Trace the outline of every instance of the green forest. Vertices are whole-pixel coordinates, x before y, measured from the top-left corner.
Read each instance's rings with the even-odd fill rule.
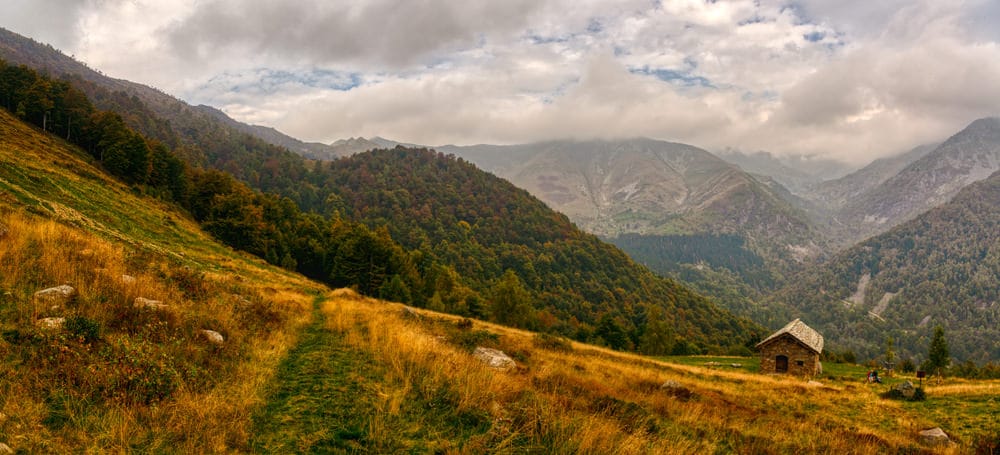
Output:
[[[1000,357],[1000,297],[996,283],[1000,282],[1000,173],[989,178],[970,185],[951,201],[889,231],[859,244],[838,255],[823,266],[806,270],[770,300],[774,303],[804,314],[820,328],[836,334],[841,346],[855,350],[861,358],[878,356],[885,339],[894,338],[901,353],[920,359],[925,352],[934,326],[941,325],[944,329],[955,357],[980,363]],[[863,302],[852,304],[847,300],[856,293],[862,277],[870,277]]]

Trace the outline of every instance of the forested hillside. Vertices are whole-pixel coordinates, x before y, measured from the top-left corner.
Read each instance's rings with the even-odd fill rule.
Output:
[[[431,151],[400,148],[360,154],[329,163],[318,186],[331,190],[349,218],[385,228],[407,248],[417,249],[429,259],[448,265],[433,282],[426,282],[427,306],[461,314],[479,315],[489,311],[498,322],[556,332],[579,339],[598,340],[617,348],[633,346],[647,352],[698,351],[697,344],[727,346],[738,351],[761,333],[755,324],[734,317],[674,282],[656,277],[637,265],[621,251],[574,227],[566,217],[553,211],[526,192],[462,160]],[[484,307],[479,295],[491,301],[492,307]],[[733,337],[726,342],[719,335]]]
[[[804,272],[795,283],[774,296],[773,302],[785,305],[797,314],[802,314],[825,335],[830,346],[854,349],[862,358],[877,356],[890,336],[903,354],[918,356],[924,355],[934,326],[941,325],[946,331],[953,356],[961,360],[983,361],[1000,359],[1000,239],[1000,174],[994,174],[987,179],[964,188],[953,200],[893,229],[849,249],[821,267]]]

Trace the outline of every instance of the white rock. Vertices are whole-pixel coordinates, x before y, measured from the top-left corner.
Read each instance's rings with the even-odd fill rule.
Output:
[[[0,454],[6,455],[15,453],[15,451],[5,443],[0,443]]]
[[[515,361],[503,352],[495,349],[481,347],[477,347],[473,354],[476,358],[486,364],[491,368],[501,371],[509,371],[517,366],[516,365]]]
[[[163,310],[169,307],[161,301],[157,300],[147,299],[143,297],[137,297],[134,301],[133,305],[135,308],[153,310]]]
[[[200,332],[207,340],[215,344],[219,344],[220,345],[224,343],[224,338],[222,334],[216,331],[204,329]]]
[[[36,300],[57,305],[64,304],[74,297],[76,293],[76,289],[66,284],[38,291],[33,295]]]
[[[125,274],[124,273],[121,277],[121,281],[126,284],[133,284],[137,281],[135,277]]]
[[[930,429],[921,431],[920,436],[921,441],[926,445],[934,446],[949,445],[951,441],[945,432],[940,427]]]
[[[36,321],[36,324],[40,327],[44,329],[60,329],[64,326],[66,319],[63,317],[48,317]]]

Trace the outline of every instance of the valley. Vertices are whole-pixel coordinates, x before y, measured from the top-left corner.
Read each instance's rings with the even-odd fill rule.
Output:
[[[475,46],[465,41],[471,29],[425,27],[393,61],[365,61],[400,43],[383,42],[366,57],[294,53],[315,30],[270,39],[300,41],[277,52],[258,42],[262,63],[289,52],[296,64],[282,68],[231,67],[248,49],[211,46],[248,32],[240,27],[184,36],[187,18],[149,32],[174,35],[156,46],[175,60],[144,73],[172,72],[171,91],[109,75],[45,43],[0,27],[0,453],[71,453],[996,453],[1000,443],[1000,117],[990,109],[943,109],[902,128],[902,109],[869,87],[813,104],[845,79],[802,70],[768,73],[790,79],[780,91],[746,89],[701,59],[635,55],[621,43],[636,39],[601,16],[575,32],[550,36],[504,23],[517,33],[480,31]],[[858,36],[795,31],[782,53],[822,43],[829,55],[854,52],[838,43]],[[779,21],[737,21],[738,27],[815,26],[804,10],[788,7]],[[772,347],[770,333],[794,320],[809,322],[810,340],[783,329],[785,347]],[[230,9],[211,2],[189,6],[208,22],[229,20]],[[581,58],[580,38],[616,43],[604,57]],[[636,27],[675,4],[658,2],[631,22]],[[63,39],[100,39],[80,22]],[[438,140],[466,145],[423,145],[384,138]],[[287,5],[266,9],[278,18],[303,12]],[[652,61],[683,61],[683,70],[650,67]],[[510,61],[512,45],[539,51]],[[364,3],[347,20],[366,20],[371,4]],[[423,54],[424,40],[452,43]],[[562,73],[586,60],[582,74]],[[512,67],[472,64],[498,59]],[[868,107],[848,116],[850,102]],[[314,62],[338,60],[336,70]],[[512,80],[519,89],[499,96]]]

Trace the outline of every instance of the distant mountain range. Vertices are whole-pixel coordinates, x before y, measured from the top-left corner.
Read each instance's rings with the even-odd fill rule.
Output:
[[[1000,169],[1000,118],[985,118],[977,120],[930,152],[917,159],[886,180],[853,198],[835,213],[835,229],[844,231],[839,236],[847,244],[887,230],[949,200],[967,185],[985,178]]]
[[[717,156],[728,162],[735,164],[751,174],[768,176],[796,193],[802,193],[820,182],[839,178],[854,170],[851,166],[836,160],[799,156],[778,157],[763,151],[748,153],[730,149],[726,149],[715,152]]]

